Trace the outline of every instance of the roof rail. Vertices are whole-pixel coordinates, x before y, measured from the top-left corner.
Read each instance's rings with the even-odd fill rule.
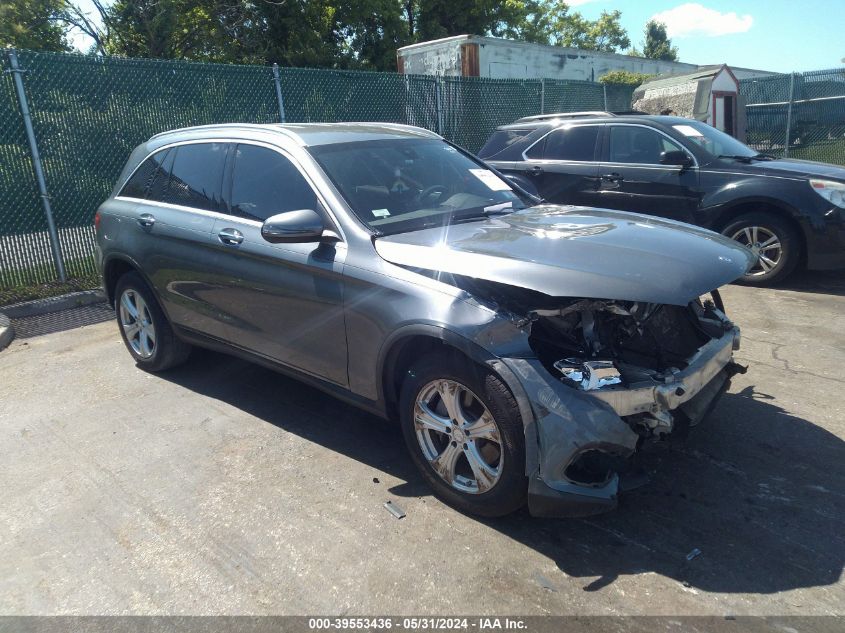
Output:
[[[196,130],[221,129],[242,129],[265,130],[269,128],[268,124],[233,123],[223,123],[221,124],[210,124],[178,128],[157,133],[150,137],[150,140],[175,133],[179,133]]]
[[[557,119],[580,118],[603,117],[612,117],[617,115],[610,112],[602,111],[584,111],[580,112],[574,112],[552,113],[529,116],[518,119],[515,123],[533,122]]]

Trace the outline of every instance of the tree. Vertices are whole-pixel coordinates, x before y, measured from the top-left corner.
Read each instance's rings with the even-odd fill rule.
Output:
[[[566,3],[558,0],[551,0],[544,3],[546,10],[546,27],[548,43],[565,47],[606,52],[616,52],[629,48],[631,43],[626,31],[621,25],[621,12],[617,10],[611,12],[603,11],[598,19],[594,21],[584,18],[580,12],[572,12]]]
[[[599,78],[599,82],[610,85],[626,85],[636,87],[640,85],[655,75],[634,72],[625,70],[610,71]]]
[[[69,51],[70,47],[66,39],[63,26],[57,19],[64,8],[64,0],[0,0],[0,49],[8,46],[45,51]]]
[[[396,70],[396,49],[413,41],[416,16],[416,7],[414,1],[402,2],[395,0],[368,0],[364,1],[343,3],[338,4],[338,20],[343,38],[345,63],[353,67],[376,70]]]
[[[415,36],[417,40],[422,41],[463,34],[503,36],[507,34],[512,27],[523,20],[527,7],[538,3],[531,0],[466,0],[462,1],[450,0],[418,0]]]
[[[643,45],[643,56],[647,58],[670,61],[677,61],[678,55],[678,51],[677,47],[673,47],[667,33],[667,29],[666,24],[651,20],[646,24],[644,32],[645,38]]]

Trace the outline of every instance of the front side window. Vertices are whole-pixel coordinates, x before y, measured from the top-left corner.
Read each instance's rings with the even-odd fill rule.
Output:
[[[611,126],[609,132],[609,163],[660,164],[661,154],[668,151],[683,151],[680,146],[661,134],[648,128],[637,126]]]
[[[198,143],[177,146],[171,149],[155,181],[150,188],[149,198],[161,202],[214,211],[222,210],[221,199],[222,176],[228,145],[224,143]]]
[[[286,157],[271,149],[253,145],[243,144],[237,146],[234,154],[230,208],[232,214],[249,219],[263,221],[274,215],[287,211],[306,209],[318,210],[320,206],[314,191],[293,163]]]
[[[486,217],[490,214],[508,212],[524,207],[526,201],[507,182],[479,162],[439,139],[409,139],[388,139],[313,146],[309,151],[339,190],[359,219],[372,229],[383,234],[404,232],[466,220]]]
[[[526,156],[530,158],[541,158],[546,160],[591,161],[595,160],[595,150],[599,132],[601,128],[595,125],[565,127],[552,132],[528,151]]]

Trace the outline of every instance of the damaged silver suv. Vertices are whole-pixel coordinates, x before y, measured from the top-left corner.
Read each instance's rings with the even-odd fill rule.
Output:
[[[218,349],[271,366],[383,417],[399,420],[412,459],[439,498],[466,512],[487,516],[504,515],[526,504],[538,516],[584,515],[612,509],[633,453],[646,443],[700,422],[740,368],[732,359],[740,332],[726,317],[716,288],[743,275],[754,262],[748,249],[713,232],[676,222],[623,212],[542,204],[471,156],[429,131],[400,125],[359,124],[223,125],[183,129],[155,136],[134,150],[113,192],[96,213],[97,257],[123,340],[139,367],[152,371],[166,370],[186,360],[193,345]]]

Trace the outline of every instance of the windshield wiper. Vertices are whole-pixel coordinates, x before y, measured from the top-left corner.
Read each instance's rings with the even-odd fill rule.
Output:
[[[727,155],[723,154],[718,156],[718,158],[725,159],[731,159],[746,163],[751,163],[754,157],[745,155]]]
[[[517,208],[514,208],[512,201],[509,201],[501,203],[492,205],[484,207],[482,210],[485,215],[488,215],[504,213],[510,213],[517,210]]]
[[[763,153],[759,153],[754,155],[719,155],[718,158],[734,159],[735,160],[746,163],[750,163],[755,160],[764,161],[772,160],[776,157]]]

